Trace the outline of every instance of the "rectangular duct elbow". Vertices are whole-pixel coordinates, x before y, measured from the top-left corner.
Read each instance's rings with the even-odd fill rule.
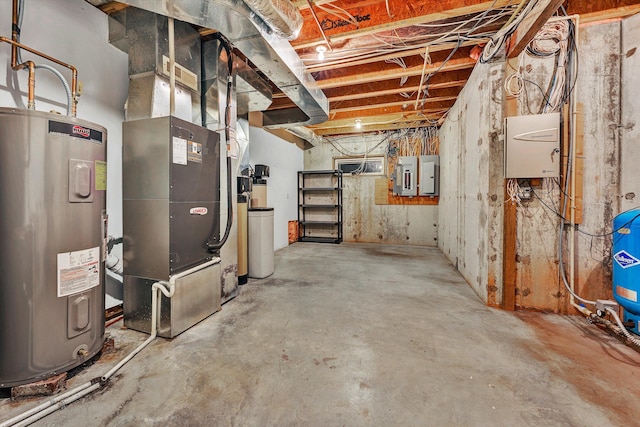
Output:
[[[281,127],[301,126],[322,123],[328,119],[329,103],[324,93],[320,90],[312,76],[306,71],[303,63],[288,41],[277,37],[266,25],[244,2],[237,0],[167,0],[160,2],[156,0],[120,0],[123,3],[182,21],[219,31],[256,66],[285,94],[291,99],[296,106],[295,111],[277,112],[265,112],[268,118],[264,126]]]

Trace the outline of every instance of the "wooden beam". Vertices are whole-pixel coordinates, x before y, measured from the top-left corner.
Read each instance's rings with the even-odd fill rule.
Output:
[[[504,190],[503,221],[503,257],[502,261],[503,265],[502,302],[501,306],[505,310],[515,310],[516,306],[516,296],[517,280],[518,276],[516,259],[517,255],[517,205],[509,199],[507,188],[507,180],[505,180]],[[504,116],[507,117],[517,115],[518,109],[518,102],[517,98],[504,93],[505,98]],[[505,78],[507,78],[518,69],[518,57],[507,60],[505,64]]]
[[[350,111],[360,111],[368,109],[376,109],[390,107],[404,107],[405,110],[411,106],[410,110],[414,109],[417,93],[410,98],[406,98],[396,94],[392,94],[384,96],[374,96],[368,97],[366,93],[358,94],[358,99],[346,99],[335,101],[329,100],[331,112]],[[429,91],[429,96],[425,98],[421,98],[422,105],[430,105],[455,100],[460,92],[459,88],[435,90]],[[269,106],[269,111],[287,108],[292,108],[295,104],[288,98],[280,98]]]
[[[396,69],[381,70],[364,73],[326,79],[317,81],[319,88],[324,89],[348,86],[365,83],[391,79],[420,75],[424,72],[426,74],[438,71],[442,72],[472,68],[476,65],[476,60],[469,58],[461,58],[457,59],[452,59],[442,66],[442,63],[432,64],[423,69],[423,65]]]
[[[328,128],[329,129],[313,130],[319,136],[346,135],[354,135],[398,130],[403,129],[412,129],[422,127],[434,126],[436,119],[427,120],[408,122],[404,122],[381,124],[375,124],[364,126],[360,129],[356,129],[352,126],[348,127]]]
[[[346,118],[355,118],[366,117],[372,115],[376,115],[394,113],[411,113],[415,112],[414,107],[414,102],[408,100],[400,102],[391,102],[379,104],[358,106],[339,108],[334,108],[330,109],[330,117],[337,119]],[[419,112],[432,114],[440,111],[449,109],[457,98],[454,96],[438,98],[430,102],[438,104],[436,107],[426,108],[419,108]],[[423,107],[430,106],[430,103],[426,102]],[[348,113],[356,113],[354,114],[346,114]]]
[[[424,85],[422,87],[418,86],[409,86],[411,87],[402,86],[392,89],[368,92],[355,93],[335,96],[328,98],[330,103],[349,100],[354,100],[380,96],[392,95],[396,95],[400,93],[413,93],[424,89],[428,86]],[[466,84],[466,80],[456,80],[437,84],[429,84],[427,89],[431,90],[435,90],[449,88],[455,88],[462,87]],[[407,98],[407,102],[411,102],[411,100]]]
[[[359,66],[378,62],[382,62],[392,59],[421,55],[425,53],[426,47],[421,47],[423,48],[406,50],[385,54],[381,54],[377,53],[365,58],[358,56],[353,59],[331,60],[330,54],[324,54],[328,57],[324,61],[318,62],[316,53],[311,57],[300,56],[306,64],[307,71],[312,72],[331,70],[337,67],[346,67]],[[430,53],[445,51],[449,51],[457,47],[457,43],[443,43],[445,44],[429,46],[428,52]],[[489,38],[479,38],[472,41],[461,42],[460,47],[466,47],[488,42]]]
[[[640,13],[640,3],[635,5],[626,6],[590,13],[580,14],[580,23],[583,24],[592,23],[612,19],[619,19],[628,17],[635,14]]]
[[[327,135],[360,133],[372,131],[393,129],[410,128],[418,126],[425,126],[427,122],[431,123],[436,121],[443,115],[445,111],[433,113],[396,113],[365,117],[362,120],[360,129],[356,129],[354,119],[348,119],[330,120],[318,125],[308,126],[318,135]]]
[[[517,57],[525,48],[551,16],[553,15],[565,0],[538,0],[538,1],[527,16],[521,21],[516,30],[510,37],[507,57],[512,58]]]
[[[385,3],[361,5],[357,3],[346,8],[351,15],[362,18],[357,26],[344,20],[320,10],[316,10],[319,19],[325,22],[323,29],[330,43],[336,43],[385,31],[391,31],[410,26],[429,23],[483,12],[489,9],[496,9],[517,4],[519,0],[501,0],[478,2],[474,2],[470,5],[468,0],[451,0],[432,2],[427,2],[423,0],[389,0],[390,10],[393,10],[393,19],[388,16]],[[292,45],[297,49],[311,47],[324,42],[316,25],[304,25],[299,37],[300,43],[293,42]],[[310,12],[303,12],[304,21],[312,19]],[[344,31],[345,28],[357,28],[349,31]]]
[[[96,7],[101,10],[101,11],[107,14],[111,14],[129,7],[128,5],[121,3],[117,1],[111,1],[113,2],[106,3]]]

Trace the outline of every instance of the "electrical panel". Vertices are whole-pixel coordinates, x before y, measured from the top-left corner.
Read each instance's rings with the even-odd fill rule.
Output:
[[[560,154],[560,114],[556,113],[523,116],[507,117],[505,126],[506,130],[505,145],[505,178],[531,178],[554,177],[559,176],[561,159]]]
[[[394,195],[405,196],[417,196],[417,157],[413,156],[400,156],[398,159],[394,172]]]
[[[439,176],[440,172],[439,159],[439,155],[424,155],[419,157],[420,172],[419,185],[419,195],[424,196],[439,196]]]

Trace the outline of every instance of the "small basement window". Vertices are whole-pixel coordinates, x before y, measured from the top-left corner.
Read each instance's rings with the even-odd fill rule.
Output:
[[[385,175],[385,158],[382,156],[373,157],[361,158],[334,158],[334,169],[337,169],[341,171],[346,175]]]

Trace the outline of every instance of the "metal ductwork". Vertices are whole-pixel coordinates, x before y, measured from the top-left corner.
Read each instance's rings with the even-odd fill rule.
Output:
[[[203,27],[218,30],[281,90],[294,102],[297,108],[284,109],[264,112],[264,127],[287,127],[318,124],[327,120],[329,107],[327,98],[319,88],[311,75],[305,71],[304,65],[299,57],[288,41],[276,36],[264,21],[241,0],[204,0],[200,1],[186,0],[124,0],[120,2],[145,10]]]

